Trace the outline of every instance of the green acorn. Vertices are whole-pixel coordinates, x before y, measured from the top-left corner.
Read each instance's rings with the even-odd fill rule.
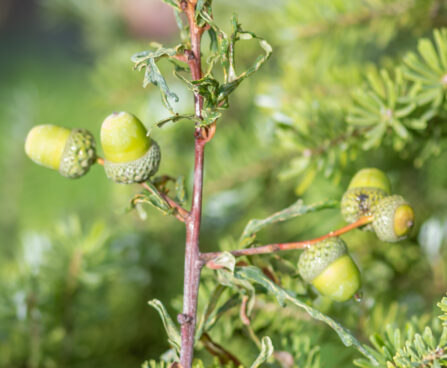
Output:
[[[88,130],[82,129],[76,129],[70,130],[62,127],[51,125],[39,125],[31,129],[27,136],[25,144],[25,152],[35,163],[59,171],[60,174],[68,178],[77,178],[82,176],[87,173],[90,167],[96,160],[95,141],[93,136]]]
[[[352,179],[348,187],[348,189],[344,194],[341,201],[341,212],[343,217],[348,223],[352,223],[358,220],[360,217],[372,215],[375,207],[379,201],[390,194],[390,183],[388,178],[382,171],[375,168],[367,168],[359,171]],[[372,225],[368,224],[362,228],[368,230],[372,230]]]
[[[158,169],[160,161],[160,149],[157,143],[147,136],[147,131],[141,121],[133,115],[126,112],[120,112],[109,115],[104,121],[101,128],[101,142],[105,157],[104,167],[108,178],[120,183],[126,184],[144,182],[151,176],[155,174]]]
[[[374,211],[374,219],[372,223],[373,228],[378,238],[383,241],[388,242],[396,242],[406,238],[414,225],[415,218],[414,217],[414,211],[410,204],[402,197],[398,195],[392,195],[380,200]]]
[[[389,195],[391,192],[391,187],[390,182],[388,178],[384,172],[376,168],[365,168],[357,172],[351,180],[348,189],[359,188],[365,188],[363,187],[371,188],[375,188],[380,189]]]
[[[357,267],[348,253],[347,247],[343,240],[337,237],[333,237],[322,241],[304,251],[301,255],[298,264],[299,271],[302,278],[313,285],[319,292],[335,301],[343,302],[351,298],[361,286],[360,273]]]

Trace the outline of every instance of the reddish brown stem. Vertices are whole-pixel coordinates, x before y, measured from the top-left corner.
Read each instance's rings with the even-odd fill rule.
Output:
[[[200,274],[203,263],[200,258],[199,239],[201,221],[204,154],[205,145],[209,140],[208,129],[196,126],[195,131],[195,153],[194,176],[192,203],[191,210],[186,221],[186,241],[184,279],[183,312],[178,318],[181,325],[181,342],[180,363],[183,368],[191,368],[194,351],[194,342]],[[191,50],[185,50],[193,81],[202,78],[200,45],[203,32],[203,28],[199,27],[195,21],[195,12],[196,0],[181,0],[180,5],[188,19],[190,28]],[[198,93],[194,92],[195,114],[199,121],[202,117],[203,97]]]
[[[179,321],[181,324],[181,352],[180,356],[182,368],[190,368],[192,364],[194,345],[194,340],[197,310],[197,305],[200,276],[202,265],[200,258],[199,243],[199,239],[201,219],[203,172],[204,148],[205,142],[196,137],[195,152],[194,182],[192,204],[190,215],[186,223],[186,239],[185,260],[184,279],[183,312],[179,317]]]
[[[373,220],[373,216],[364,216],[355,222],[317,238],[314,239],[296,242],[280,243],[270,244],[258,247],[235,250],[230,253],[236,257],[243,256],[263,254],[273,253],[279,251],[308,248],[312,245],[331,237],[336,237],[369,223]],[[206,262],[206,266],[213,269],[218,269],[223,267],[214,263],[213,260],[223,253],[221,252],[209,252],[201,254],[201,261]]]

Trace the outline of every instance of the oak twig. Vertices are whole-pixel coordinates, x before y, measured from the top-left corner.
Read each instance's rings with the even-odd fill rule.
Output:
[[[184,281],[183,310],[182,316],[187,318],[182,318],[181,329],[181,342],[180,363],[183,368],[191,368],[194,351],[194,343],[199,285],[201,269],[203,264],[200,259],[199,239],[201,220],[203,183],[204,149],[207,142],[212,138],[215,128],[211,131],[208,127],[202,128],[196,124],[195,133],[195,150],[194,179],[191,212],[185,222],[186,226],[186,235]],[[195,9],[197,0],[182,0],[179,5],[187,17],[189,24],[191,46],[191,50],[184,50],[193,80],[197,80],[202,77],[200,44],[204,28],[198,26],[195,20]],[[203,97],[197,92],[194,93],[195,114],[198,120],[202,120]]]
[[[177,219],[178,219],[183,222],[185,222],[189,215],[189,212],[180,205],[166,194],[161,191],[158,191],[158,194],[168,203],[170,207],[174,208],[176,211],[175,215]],[[141,185],[141,186],[150,192],[152,192],[152,189],[147,185],[148,184],[144,182],[139,184]]]
[[[280,243],[270,244],[262,246],[237,250],[229,252],[235,257],[253,255],[274,253],[280,251],[298,249],[304,249],[309,247],[328,238],[339,236],[361,226],[371,223],[373,216],[364,216],[355,222],[317,238],[314,239],[296,242]],[[212,269],[218,269],[224,267],[214,263],[212,260],[222,254],[222,252],[208,252],[201,254],[201,259],[206,265],[208,267]]]
[[[158,194],[168,203],[170,207],[174,208],[176,210],[176,214],[175,215],[180,221],[185,222],[186,218],[189,216],[189,212],[186,210],[179,204],[167,195],[161,191],[158,191]],[[139,184],[141,185],[141,186],[150,192],[154,191],[147,185],[148,184],[144,182]],[[99,164],[103,166],[104,164],[104,159],[100,157],[97,157],[96,162]]]

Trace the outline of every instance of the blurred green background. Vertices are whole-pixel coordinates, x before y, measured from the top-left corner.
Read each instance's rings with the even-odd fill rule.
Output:
[[[124,211],[138,187],[118,185],[108,181],[99,165],[79,180],[69,180],[32,163],[22,149],[27,131],[37,123],[88,128],[98,141],[101,122],[110,112],[125,110],[138,115],[146,125],[167,116],[155,87],[142,88],[142,73],[132,70],[131,54],[148,48],[149,40],[174,45],[178,40],[175,20],[169,7],[157,0],[2,0],[0,7],[0,261],[0,367],[138,367],[146,358],[157,357],[168,349],[161,321],[146,302],[156,297],[164,302],[173,316],[180,311],[184,240],[184,227],[175,220],[147,207],[147,219]],[[439,152],[416,169],[412,152],[395,154],[388,146],[365,152],[359,148],[344,165],[337,166],[328,174],[320,164],[308,172],[297,167],[307,145],[280,126],[291,116],[299,124],[311,125],[314,119],[324,119],[335,133],[345,131],[344,108],[353,89],[363,86],[366,71],[378,67],[389,67],[399,62],[406,51],[415,49],[419,37],[432,35],[432,29],[447,25],[446,4],[437,0],[363,1],[254,1],[214,1],[215,20],[229,30],[231,13],[236,12],[243,27],[267,39],[275,49],[272,58],[252,79],[245,81],[229,101],[231,106],[219,124],[217,134],[206,153],[203,232],[200,239],[204,250],[230,249],[250,218],[262,218],[291,204],[301,196],[307,202],[340,198],[352,174],[363,166],[376,166],[389,173],[394,189],[406,197],[417,210],[417,229],[409,240],[391,245],[378,242],[372,234],[356,231],[345,236],[364,274],[364,297],[360,303],[332,304],[320,297],[314,301],[319,308],[339,319],[364,342],[372,331],[381,331],[389,321],[401,327],[412,316],[431,315],[435,303],[446,292],[447,180],[445,142],[441,140]],[[356,353],[343,347],[331,331],[297,314],[280,325],[272,320],[278,311],[261,308],[255,329],[276,337],[277,344],[302,345],[284,341],[306,331],[312,344],[321,345],[321,364],[325,367],[351,366]],[[185,176],[190,189],[193,158],[192,126],[186,121],[153,131],[163,151],[160,173]],[[271,227],[260,234],[260,242],[288,241],[318,236],[344,224],[337,210],[330,210]],[[256,347],[249,342],[234,312],[213,336],[222,344],[239,352],[244,363],[256,355]],[[161,63],[169,83],[179,95],[178,111],[191,111],[192,96],[172,76],[169,63]],[[238,64],[242,68],[254,60],[259,52],[254,43],[240,49]],[[202,298],[206,297],[213,273],[205,270]],[[299,253],[284,254],[285,259],[296,262]],[[293,289],[297,277],[283,280]],[[269,263],[269,257],[258,257],[257,264]]]

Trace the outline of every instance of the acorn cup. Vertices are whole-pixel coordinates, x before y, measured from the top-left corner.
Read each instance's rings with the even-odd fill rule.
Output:
[[[101,128],[101,144],[105,155],[104,165],[105,171],[108,178],[116,182],[126,184],[143,182],[156,173],[158,169],[161,155],[159,146],[156,141],[147,136],[147,131],[141,121],[133,115],[126,112],[119,112],[110,114],[104,121]]]
[[[348,253],[347,247],[343,240],[337,237],[333,237],[322,241],[304,251],[301,255],[298,264],[299,273],[304,280],[312,284],[322,295],[326,296],[335,301],[343,302],[348,300],[357,292],[361,285],[360,274],[359,270]]]
[[[343,217],[348,223],[352,223],[364,216],[369,216],[373,214],[374,209],[378,202],[389,195],[390,195],[390,183],[388,178],[382,171],[375,168],[367,168],[359,171],[352,179],[347,190],[344,194],[341,201],[341,212]],[[368,224],[361,228],[365,230],[373,230],[372,224]]]
[[[77,178],[82,176],[87,173],[91,165],[96,162],[95,140],[92,134],[86,129],[69,129],[53,125],[40,125],[32,128],[26,137],[25,148],[26,153],[35,163],[54,170],[58,170],[61,175],[68,178]]]
[[[414,215],[414,211],[410,204],[401,196],[397,195],[392,195],[380,200],[374,211],[374,218],[372,224],[374,231],[379,239],[386,242],[396,242],[405,239],[409,234],[414,224],[415,219]]]

